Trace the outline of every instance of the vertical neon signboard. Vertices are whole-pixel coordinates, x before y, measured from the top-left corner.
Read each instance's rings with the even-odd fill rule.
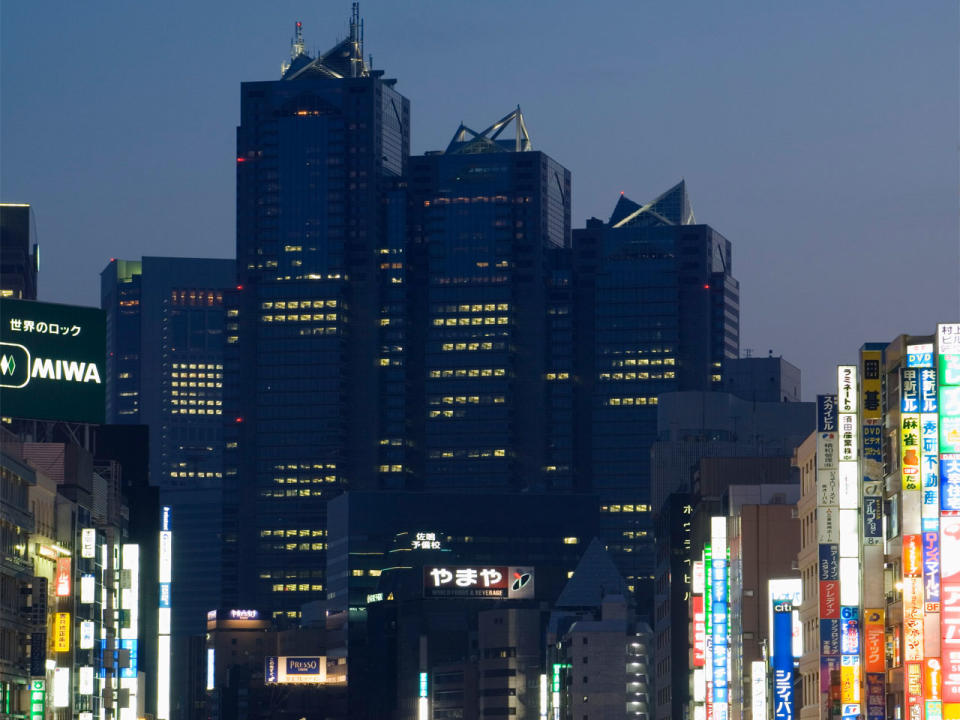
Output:
[[[726,517],[712,517],[711,522],[711,544],[712,552],[711,569],[712,641],[712,720],[727,720],[728,712],[728,576]]]

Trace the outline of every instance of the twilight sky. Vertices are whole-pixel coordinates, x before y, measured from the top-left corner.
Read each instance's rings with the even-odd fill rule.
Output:
[[[366,51],[412,102],[412,152],[444,148],[461,120],[479,131],[520,103],[534,144],[572,170],[574,228],[593,215],[607,219],[620,191],[643,203],[685,177],[698,221],[709,224],[733,242],[734,273],[741,283],[741,346],[763,356],[771,349],[803,369],[805,398],[835,389],[834,366],[852,360],[862,341],[891,341],[899,332],[932,333],[937,321],[960,321],[958,236],[958,6],[955,0],[837,0],[692,2],[543,0],[466,2],[458,0],[365,0]],[[137,258],[143,255],[233,256],[235,237],[235,137],[241,81],[278,78],[296,20],[302,20],[308,49],[323,51],[346,34],[351,2],[222,0],[58,2],[4,2],[0,11],[0,201],[32,203],[41,250],[40,300],[98,305],[100,272],[111,257]]]

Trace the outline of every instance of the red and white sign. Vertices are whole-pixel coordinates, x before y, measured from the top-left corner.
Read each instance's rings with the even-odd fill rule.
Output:
[[[921,536],[917,534],[903,535],[903,573],[905,577],[918,577],[922,576],[923,572],[922,549]]]
[[[705,667],[706,637],[704,603],[704,599],[702,595],[693,595],[692,600],[693,634],[693,667]]]
[[[56,570],[55,594],[59,597],[65,597],[70,595],[71,591],[71,558],[67,557],[61,557],[57,559]]]
[[[823,619],[838,619],[841,617],[840,612],[840,580],[832,580],[830,581],[820,581],[819,585],[820,595],[820,617]]]

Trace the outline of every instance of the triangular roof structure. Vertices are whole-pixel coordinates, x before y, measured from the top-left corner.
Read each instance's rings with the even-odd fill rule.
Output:
[[[681,181],[646,205],[640,206],[622,195],[615,208],[609,223],[610,227],[645,227],[696,224],[696,219],[686,190],[685,179]],[[636,207],[625,215],[624,213],[627,203]]]
[[[599,608],[602,604],[603,598],[612,595],[629,595],[626,584],[600,540],[595,537],[590,543],[577,565],[572,578],[567,582],[555,604],[556,609],[591,608]]]
[[[529,134],[526,127],[520,105],[515,109],[492,125],[480,132],[474,130],[461,123],[446,149],[444,154],[474,154],[496,152],[521,152],[530,151],[532,147]],[[514,142],[497,139],[511,121],[515,123],[516,137]]]
[[[296,23],[296,31],[291,50],[291,62],[282,67],[282,80],[292,80],[306,76],[318,76],[337,78],[347,78],[364,77],[369,75],[370,70],[364,59],[363,38],[363,21],[359,15],[359,3],[354,2],[349,27],[349,35],[326,52],[313,59],[305,52],[300,23]]]

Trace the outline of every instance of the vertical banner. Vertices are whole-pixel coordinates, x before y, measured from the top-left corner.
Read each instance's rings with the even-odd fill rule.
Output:
[[[794,720],[793,673],[793,603],[787,600],[779,600],[773,603],[773,638],[772,642],[773,652],[771,660],[773,672],[773,703],[775,720]]]

